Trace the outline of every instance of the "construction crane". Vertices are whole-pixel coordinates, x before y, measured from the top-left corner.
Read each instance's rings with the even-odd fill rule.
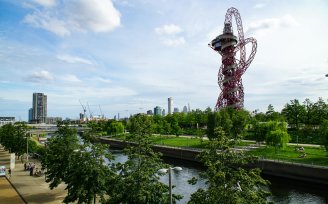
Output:
[[[79,101],[79,102],[81,105],[83,109],[83,121],[86,117],[86,111],[87,111],[85,106],[82,104],[80,100]]]
[[[100,103],[99,105],[100,112],[101,114],[101,118],[104,119],[104,115],[101,108]]]
[[[93,113],[91,112],[90,107],[87,101],[88,111],[89,109],[90,118],[92,121],[93,117]]]
[[[257,47],[257,42],[254,38],[250,37],[245,39],[243,29],[241,17],[237,9],[232,7],[227,10],[225,17],[223,33],[210,42],[209,46],[216,51],[222,56],[222,64],[219,70],[218,77],[218,81],[221,91],[216,104],[216,110],[226,107],[231,107],[237,109],[243,108],[244,102],[244,90],[241,77],[245,72],[254,58],[256,53]],[[232,17],[234,17],[236,22],[237,28],[238,38],[233,34],[232,23]],[[246,51],[245,44],[252,43],[252,49],[247,59],[246,58]],[[239,59],[235,58],[238,51],[239,53]]]

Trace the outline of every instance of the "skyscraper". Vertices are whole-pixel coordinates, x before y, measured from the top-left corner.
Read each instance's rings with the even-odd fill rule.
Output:
[[[172,114],[172,111],[173,101],[172,97],[169,97],[168,100],[168,114]]]
[[[187,106],[184,106],[183,109],[183,113],[188,113],[188,109]]]
[[[154,108],[154,115],[162,115],[162,111],[161,107],[157,106]]]
[[[32,120],[37,123],[44,123],[46,122],[47,112],[47,96],[42,93],[33,93],[32,110]]]

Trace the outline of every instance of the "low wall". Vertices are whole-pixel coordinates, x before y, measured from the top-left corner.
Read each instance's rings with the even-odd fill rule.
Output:
[[[251,167],[257,167],[261,169],[263,174],[272,175],[292,179],[310,182],[328,185],[328,168],[324,167],[293,163],[271,160],[263,159],[259,159],[256,163],[251,165]],[[157,145],[153,146],[154,151],[159,152],[163,154],[163,156],[185,160],[193,162],[201,163],[197,157],[201,150],[195,149],[179,148]],[[101,143],[109,144],[111,146],[115,148],[124,148],[128,145],[135,145],[134,143],[121,141],[103,137],[101,139]]]
[[[323,167],[303,164],[278,161],[265,159],[261,159],[254,165],[253,166],[260,168],[264,174],[276,176],[293,179],[310,182],[323,184],[328,185],[328,169],[327,167]]]

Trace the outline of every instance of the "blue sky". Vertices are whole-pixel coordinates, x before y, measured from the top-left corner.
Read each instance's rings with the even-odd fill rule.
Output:
[[[302,101],[306,98],[316,101],[320,96],[327,100],[328,90],[328,79],[324,75],[328,73],[328,55],[327,51],[328,39],[328,2],[323,0],[296,0],[284,1],[262,0],[236,1],[208,0],[135,0],[131,1],[123,0],[0,0],[0,116],[15,116],[17,120],[27,120],[28,110],[32,105],[32,92],[44,92],[48,97],[48,116],[56,116],[76,118],[82,110],[79,100],[85,105],[88,103],[94,115],[100,115],[99,104],[106,117],[113,118],[115,114],[120,113],[121,117],[151,109],[158,105],[167,109],[167,97],[174,97],[174,107],[182,108],[189,103],[192,109],[214,107],[220,90],[217,84],[217,73],[221,63],[221,57],[207,46],[210,41],[222,32],[225,12],[230,7],[236,7],[242,15],[245,37],[255,37],[258,42],[258,49],[254,60],[243,77],[245,96],[245,108],[251,111],[257,109],[264,112],[271,103],[278,111],[290,100],[296,98]]]

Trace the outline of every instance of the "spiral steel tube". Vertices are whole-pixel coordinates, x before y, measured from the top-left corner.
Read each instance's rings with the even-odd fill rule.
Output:
[[[254,38],[250,38],[244,39],[244,35],[243,31],[242,22],[240,15],[237,9],[232,7],[228,9],[225,18],[223,33],[210,42],[209,46],[216,51],[222,56],[222,64],[219,70],[218,77],[218,82],[221,92],[219,96],[215,107],[217,110],[226,107],[232,107],[238,109],[243,108],[244,104],[244,93],[242,81],[241,77],[245,72],[254,58],[256,53],[257,46],[257,42]],[[234,16],[236,22],[238,34],[238,38],[233,34],[232,23],[232,17]],[[246,59],[246,50],[245,45],[252,42],[252,50],[247,60]],[[239,53],[239,59],[235,58],[238,51]]]

